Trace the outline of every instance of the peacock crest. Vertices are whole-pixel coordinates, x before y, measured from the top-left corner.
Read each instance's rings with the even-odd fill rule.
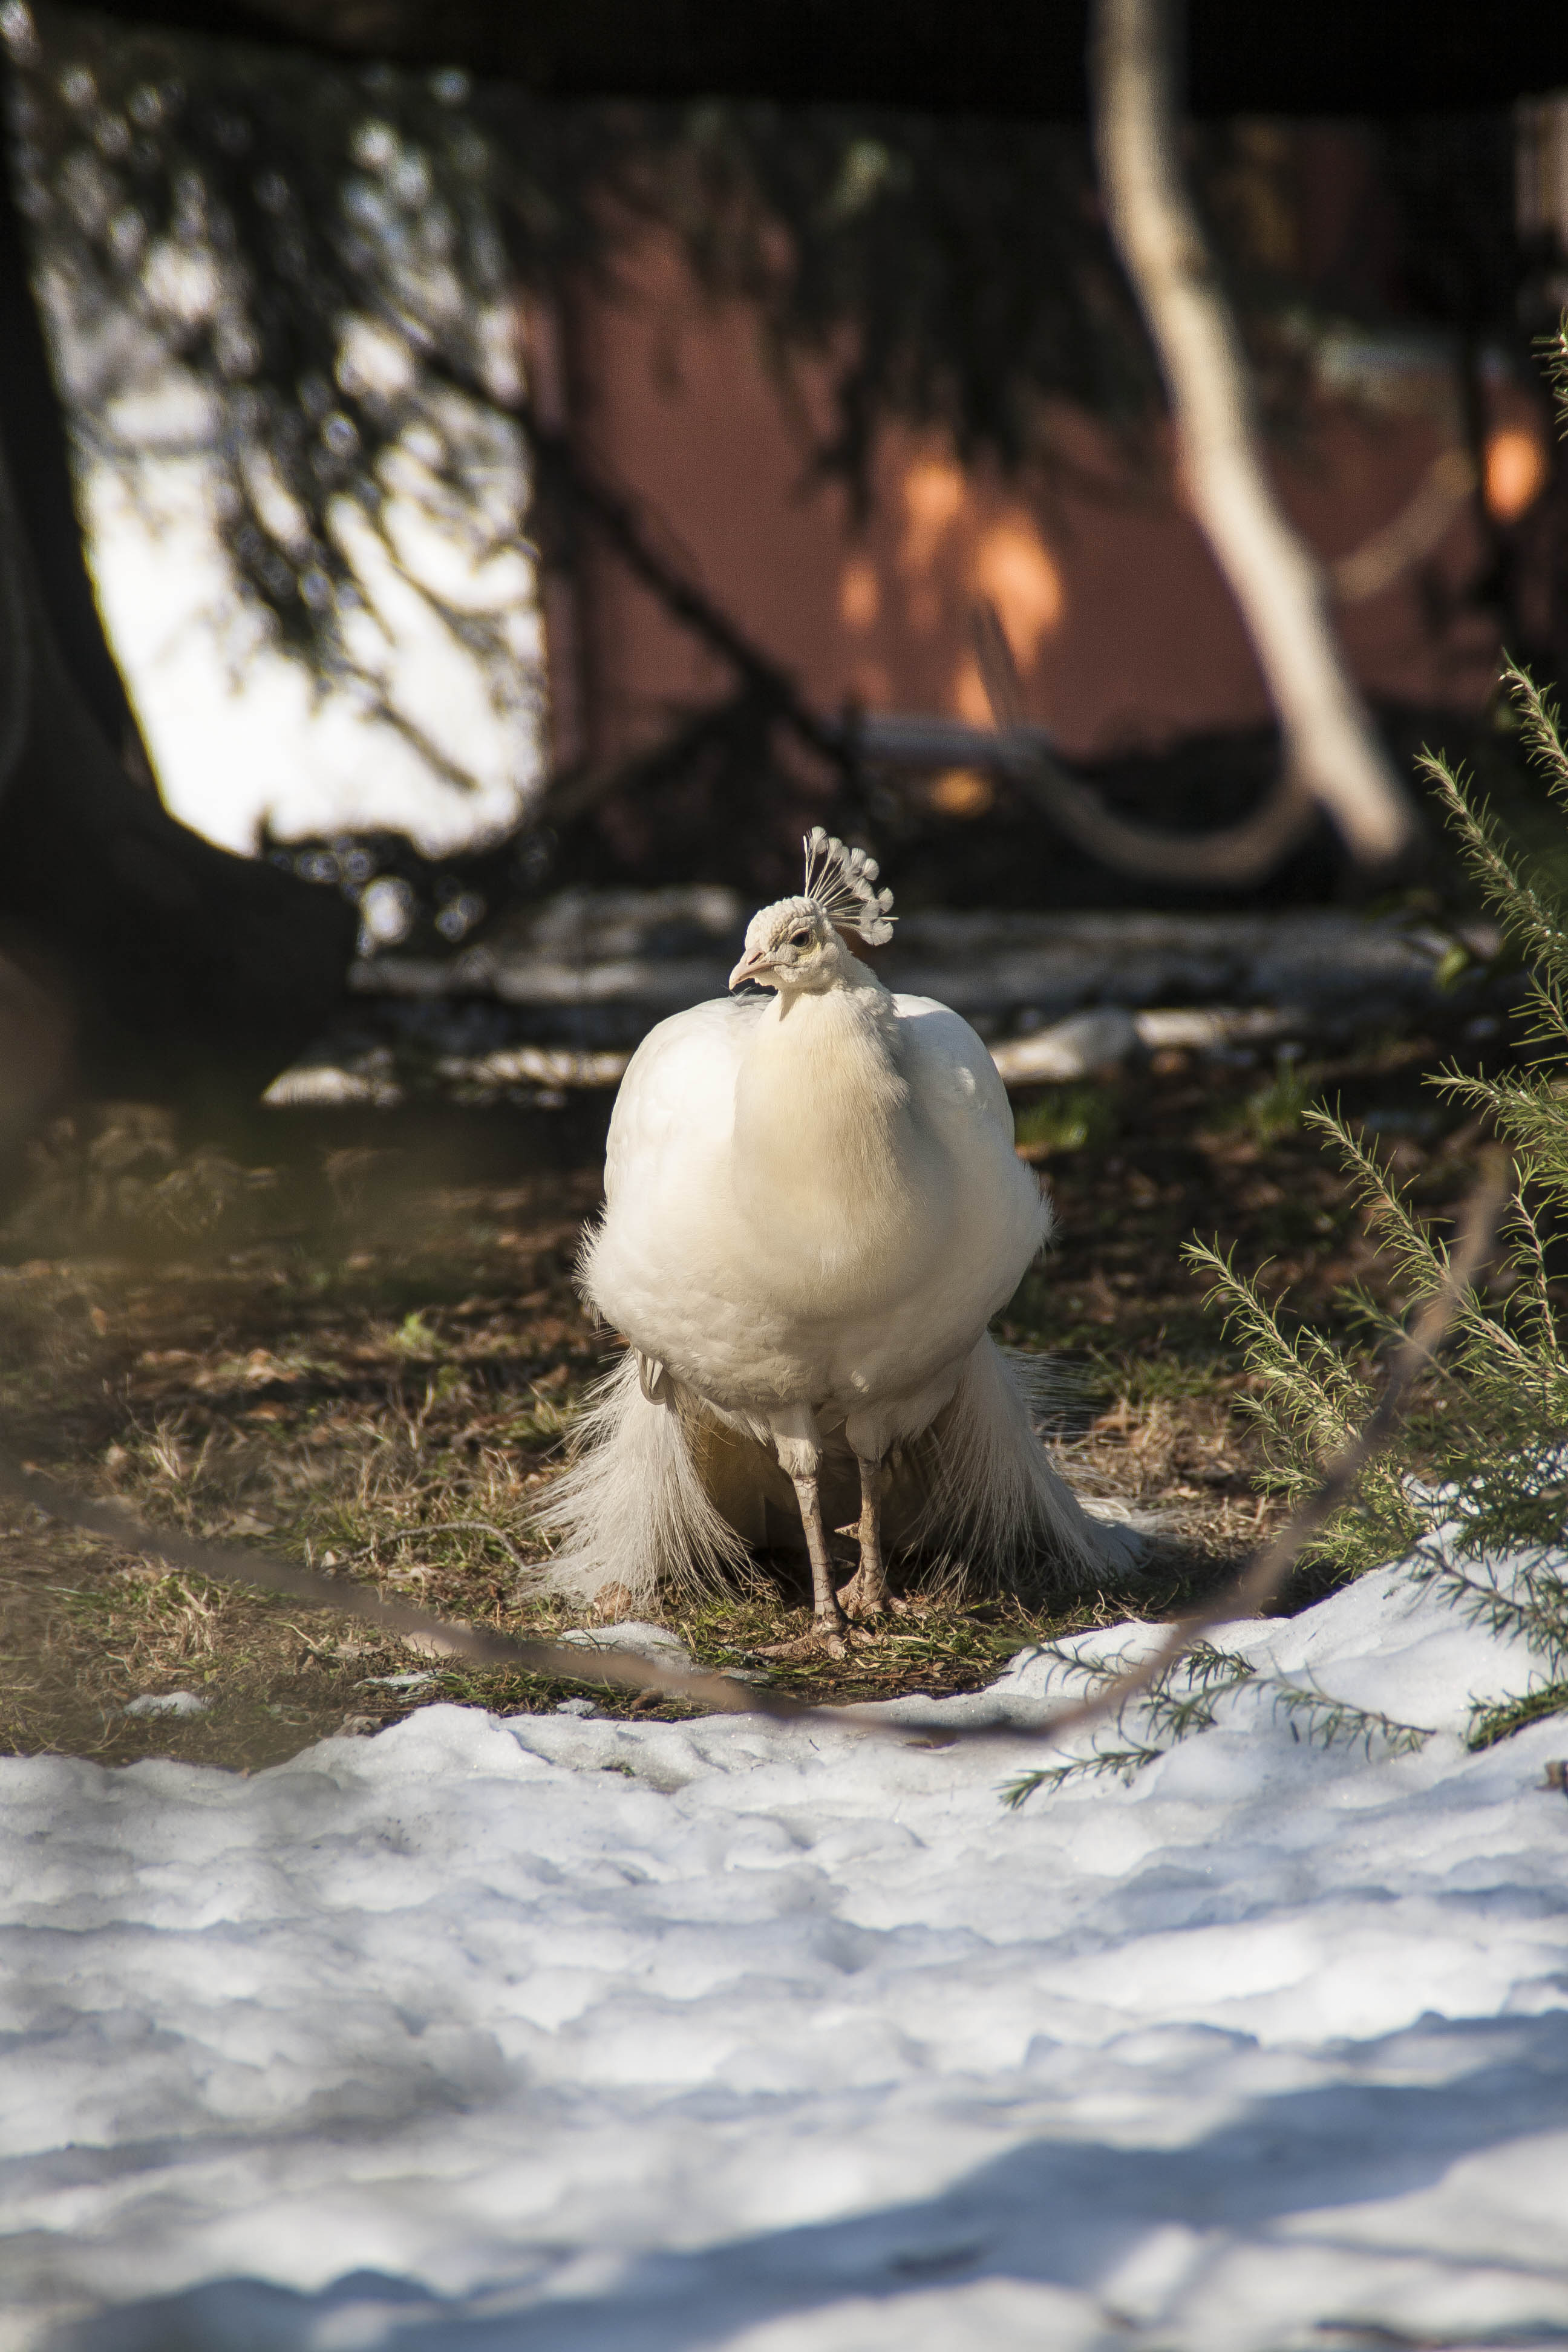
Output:
[[[883,945],[893,937],[892,889],[877,887],[879,868],[875,859],[815,826],[802,843],[805,855],[805,894],[830,922],[856,931],[869,945]]]

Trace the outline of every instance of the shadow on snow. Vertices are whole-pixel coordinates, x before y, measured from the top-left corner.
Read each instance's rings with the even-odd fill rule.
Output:
[[[1201,2240],[1186,2284],[1229,2245],[1272,2239],[1278,2227],[1308,2213],[1324,2217],[1310,2233],[1293,2230],[1290,2244],[1332,2252],[1332,2210],[1400,2198],[1436,2183],[1457,2162],[1535,2133],[1560,2130],[1568,2107],[1568,2013],[1457,2021],[1433,2017],[1376,2042],[1342,2046],[1346,2081],[1262,2098],[1194,2143],[1169,2147],[1049,2137],[1024,2142],[929,2199],[684,2252],[628,2254],[613,2288],[574,2293],[564,2276],[579,2251],[547,2242],[524,2248],[510,2277],[457,2298],[443,2298],[409,2279],[358,2271],[311,2294],[249,2277],[212,2281],[179,2294],[116,2306],[53,2334],[47,2352],[307,2352],[324,2345],[412,2352],[691,2352],[764,2323],[994,2280],[1092,2295],[1154,2231],[1183,2224]],[[1407,2218],[1391,2216],[1387,2233],[1370,2232],[1363,2217],[1345,2250],[1363,2277],[1367,2259],[1496,2270],[1512,2309],[1531,2279],[1556,2303],[1561,2259],[1543,2242],[1540,2268],[1500,2254],[1407,2240]],[[1568,2328],[1548,2322],[1504,2330],[1499,2343],[1568,2343]],[[1448,2079],[1420,2084],[1357,2081],[1402,2063]],[[1354,2320],[1354,2312],[1295,2309],[1296,2325]]]

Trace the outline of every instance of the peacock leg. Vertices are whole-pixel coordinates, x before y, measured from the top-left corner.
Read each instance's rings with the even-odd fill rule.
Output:
[[[798,1502],[812,1569],[816,1635],[833,1655],[845,1655],[844,1635],[847,1621],[837,1595],[820,1502],[818,1477],[815,1470],[808,1473],[790,1473]]]
[[[761,1652],[762,1655],[803,1656],[819,1645],[836,1656],[845,1656],[847,1622],[837,1597],[820,1501],[819,1481],[822,1450],[820,1432],[812,1411],[803,1404],[778,1408],[770,1417],[773,1449],[795,1489],[812,1567],[815,1622],[810,1636]]]
[[[861,1513],[857,1531],[860,1550],[859,1566],[854,1577],[839,1591],[839,1601],[852,1615],[859,1618],[881,1613],[888,1602],[887,1577],[881,1540],[881,1506],[890,1475],[885,1463],[858,1456],[861,1498]]]

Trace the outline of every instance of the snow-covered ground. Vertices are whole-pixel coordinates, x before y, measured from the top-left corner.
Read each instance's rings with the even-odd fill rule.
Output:
[[[867,1741],[824,1722],[785,1728],[732,1717],[673,1727],[432,1707],[374,1739],[336,1739],[251,1780],[155,1761],[116,1771],[57,1758],[2,1764],[5,2250],[0,2346],[64,2352],[663,2352],[731,2346],[751,2352],[1013,2352],[1560,2341],[1568,2331],[1568,1805],[1542,1771],[1568,1744],[1561,1720],[1476,1756],[1459,1739],[1469,1697],[1523,1688],[1529,1665],[1390,1570],[1290,1622],[1232,1629],[1229,1643],[1439,1736],[1415,1756],[1311,1747],[1256,1692],[1132,1783],[1078,1782],[1008,1813],[995,1791],[1037,1749]],[[939,1725],[998,1702],[904,1703],[907,1717]],[[1038,1661],[1005,1678],[1017,1712],[1044,1686]]]

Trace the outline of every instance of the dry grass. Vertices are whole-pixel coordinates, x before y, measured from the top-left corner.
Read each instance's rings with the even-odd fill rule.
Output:
[[[150,1521],[273,1549],[454,1616],[542,1632],[572,1622],[563,1603],[526,1598],[536,1503],[606,1346],[579,1308],[570,1281],[582,1221],[597,1201],[598,1133],[492,1116],[464,1129],[472,1167],[455,1175],[453,1142],[387,1125],[363,1134],[276,1121],[259,1150],[255,1135],[204,1156],[179,1150],[166,1120],[105,1110],[42,1160],[11,1223],[11,1264],[0,1263],[0,1428],[11,1447],[70,1484],[119,1498]],[[1063,1235],[1054,1264],[1026,1280],[1000,1335],[1060,1354],[1068,1381],[1057,1438],[1079,1485],[1136,1509],[1157,1527],[1152,1580],[1138,1594],[1087,1594],[1048,1617],[1001,1601],[962,1610],[926,1602],[844,1664],[777,1669],[788,1687],[830,1698],[974,1687],[1030,1638],[1173,1604],[1226,1572],[1272,1522],[1256,1489],[1241,1378],[1178,1255],[1188,1234],[1218,1233],[1319,1315],[1331,1285],[1373,1265],[1333,1171],[1308,1138],[1247,1110],[1268,1074],[1205,1071],[1168,1057],[1165,1068],[1108,1097],[1092,1146],[1052,1159]],[[568,1689],[511,1674],[452,1672],[342,1618],[171,1574],[22,1514],[0,1531],[0,1746],[128,1760],[151,1752],[253,1769],[350,1723],[371,1728],[443,1696],[510,1707],[556,1704]],[[699,1660],[729,1664],[806,1626],[806,1592],[795,1570],[773,1563],[750,1592],[675,1615]],[[1436,1046],[1405,1040],[1323,1075],[1372,1094],[1409,1093]],[[1413,1150],[1433,1200],[1461,1194],[1468,1164],[1436,1139]],[[209,1702],[188,1720],[125,1715],[132,1699],[180,1689]]]

